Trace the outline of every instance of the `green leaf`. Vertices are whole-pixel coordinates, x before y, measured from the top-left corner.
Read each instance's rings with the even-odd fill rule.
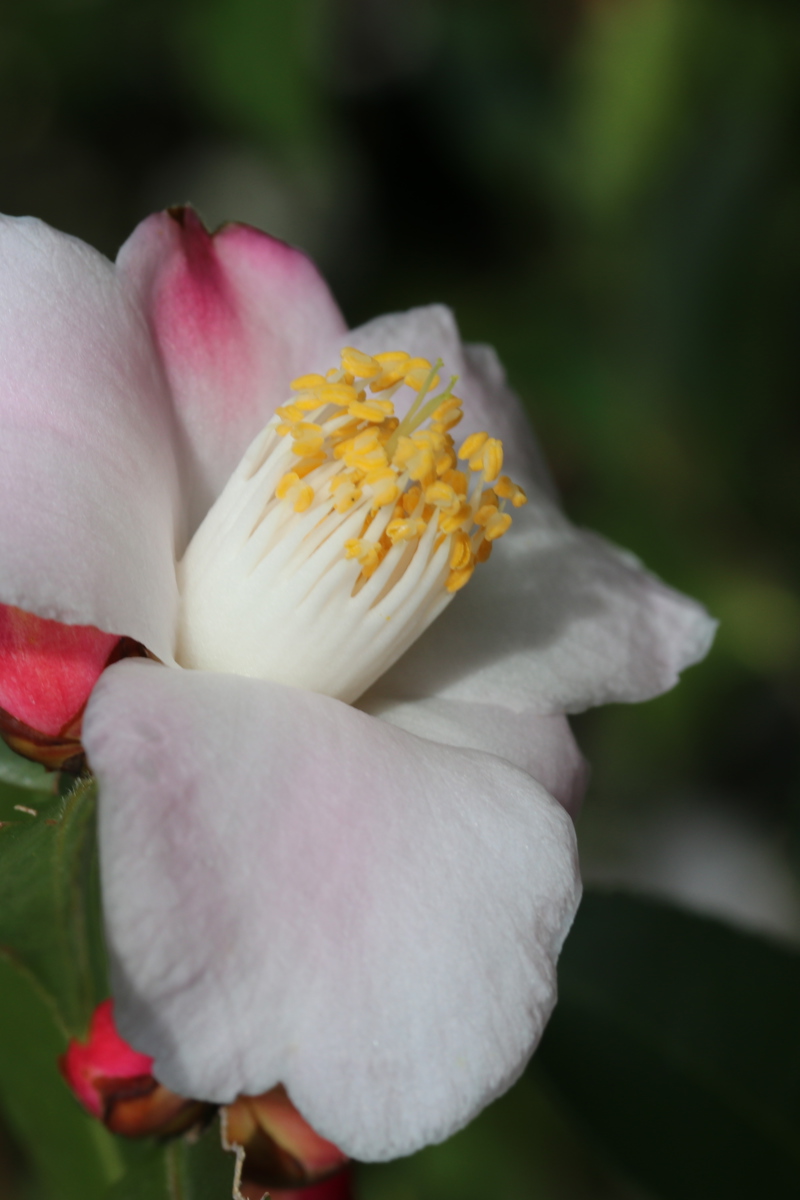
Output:
[[[84,1113],[59,1074],[57,1060],[67,1047],[67,1039],[51,1008],[31,982],[8,961],[0,957],[0,1103],[15,1137],[26,1149],[33,1164],[55,1200],[101,1200],[110,1184],[123,1173],[124,1165],[118,1139],[109,1134],[100,1123]]]
[[[606,1166],[565,1121],[534,1073],[528,1071],[511,1090],[482,1112],[474,1122],[442,1144],[428,1147],[412,1156],[384,1164],[359,1165],[357,1193],[362,1200],[551,1200],[629,1200],[630,1192],[621,1189]]]
[[[0,783],[10,784],[18,788],[29,789],[54,795],[57,790],[58,775],[35,763],[16,754],[0,737]]]
[[[800,1174],[800,1041],[797,1034],[800,961],[798,953],[708,919],[642,898],[594,893],[586,897],[564,951],[559,970],[560,1000],[535,1060],[574,1114],[627,1172],[663,1200],[724,1200],[794,1194]]]
[[[197,1140],[183,1139],[159,1145],[151,1145],[145,1157],[108,1191],[107,1200],[230,1200],[235,1168],[234,1154],[222,1150],[219,1125],[217,1119]]]
[[[0,793],[0,955],[28,974],[51,1004],[66,1033],[82,1036],[95,1005],[107,994],[101,924],[95,826],[95,787],[91,780],[83,779],[65,797],[46,797],[24,792],[21,803],[19,790],[5,787]]]

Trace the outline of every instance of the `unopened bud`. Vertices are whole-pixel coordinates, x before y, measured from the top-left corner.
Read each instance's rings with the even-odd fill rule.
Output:
[[[153,1059],[134,1050],[119,1034],[114,1023],[112,1001],[108,999],[96,1009],[91,1021],[88,1040],[84,1043],[73,1039],[58,1063],[63,1077],[84,1108],[101,1121],[113,1132],[127,1137],[168,1136],[183,1132],[205,1120],[213,1111],[213,1106],[181,1097],[163,1086],[152,1075]]]
[[[268,1187],[273,1196],[276,1189],[297,1189],[334,1175],[347,1165],[349,1159],[337,1147],[319,1136],[294,1107],[283,1086],[279,1085],[263,1095],[255,1097],[240,1097],[221,1111],[226,1144],[243,1149],[242,1190],[246,1196],[255,1195],[259,1187]],[[346,1200],[350,1193],[348,1177],[338,1179],[320,1192],[318,1200]],[[316,1188],[302,1191],[305,1200],[314,1200]]]
[[[0,735],[15,752],[52,770],[65,770],[77,773],[86,765],[80,738],[83,710],[93,687],[105,667],[121,658],[144,654],[142,647],[130,639],[106,633],[92,626],[68,625],[42,618],[12,606],[0,605]]]

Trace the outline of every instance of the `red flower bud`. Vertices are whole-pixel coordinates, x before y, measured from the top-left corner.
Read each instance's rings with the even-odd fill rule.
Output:
[[[133,1050],[118,1033],[113,1020],[112,1001],[108,999],[96,1009],[91,1022],[88,1041],[83,1043],[73,1039],[59,1062],[62,1075],[81,1104],[115,1133],[130,1137],[154,1135],[165,1136],[181,1132],[196,1124],[214,1110],[211,1106],[179,1096],[157,1082],[151,1072],[154,1060]]]
[[[16,752],[53,770],[80,771],[85,763],[80,737],[83,710],[95,683],[106,666],[120,658],[143,653],[141,647],[129,639],[106,633],[92,626],[67,625],[44,619],[11,606],[0,605],[0,735]]]
[[[223,1110],[224,1131],[228,1145],[239,1146],[244,1150],[243,1183],[269,1188],[272,1196],[275,1188],[293,1189],[322,1180],[340,1171],[348,1162],[347,1157],[334,1145],[319,1136],[294,1107],[283,1086],[279,1085],[259,1097],[241,1097]],[[349,1186],[346,1179],[333,1183],[320,1194],[319,1200],[345,1200],[349,1193]],[[301,1192],[307,1200],[315,1194],[313,1189]]]

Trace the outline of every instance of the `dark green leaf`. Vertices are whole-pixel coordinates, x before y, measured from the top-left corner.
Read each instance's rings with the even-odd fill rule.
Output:
[[[83,1112],[58,1073],[58,1058],[66,1050],[67,1040],[50,1006],[31,982],[6,959],[0,956],[0,1102],[15,1137],[26,1151],[55,1200],[101,1200],[110,1184],[121,1175],[124,1168],[119,1139],[112,1138],[100,1123]]]
[[[219,1126],[217,1120],[195,1141],[183,1139],[160,1145],[153,1144],[139,1163],[132,1167],[123,1178],[113,1185],[106,1200],[230,1200],[235,1167],[234,1154],[222,1150]]]
[[[632,1200],[632,1192],[623,1188],[597,1156],[567,1124],[533,1074],[529,1071],[510,1091],[484,1111],[468,1127],[441,1145],[427,1147],[416,1155],[386,1164],[374,1164],[359,1166],[358,1195],[364,1200],[553,1200]]]
[[[787,1196],[795,1193],[800,1172],[800,1038],[796,1035],[800,991],[800,954],[716,922],[651,901],[622,895],[588,894],[561,959],[560,1000],[536,1059],[564,1100],[621,1166],[663,1200],[752,1200],[753,1196]]]
[[[94,1007],[106,991],[98,892],[98,878],[95,827],[95,790],[92,781],[81,780],[66,797],[46,797],[27,792],[22,795],[9,787],[0,792],[0,953],[30,975],[51,1002],[66,1032],[82,1035]]]

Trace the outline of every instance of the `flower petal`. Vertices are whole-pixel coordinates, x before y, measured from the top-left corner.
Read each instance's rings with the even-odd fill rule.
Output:
[[[507,385],[504,370],[494,350],[486,345],[463,345],[453,313],[445,306],[433,305],[381,316],[349,332],[345,341],[339,338],[316,357],[314,369],[319,370],[338,363],[339,349],[348,343],[370,355],[390,350],[404,350],[415,356],[426,357],[432,364],[438,357],[444,361],[441,388],[453,373],[459,377],[454,392],[464,400],[464,417],[455,434],[460,441],[474,431],[485,430],[503,441],[507,469],[519,471],[534,477],[541,488],[550,495],[554,491],[551,479],[520,401]]]
[[[105,903],[120,1029],[136,1048],[156,1058],[155,1074],[178,1092],[226,1102],[239,1092],[258,1093],[282,1080],[298,1109],[320,1135],[359,1159],[385,1160],[450,1135],[517,1077],[539,1037],[555,998],[555,960],[576,908],[579,885],[572,823],[562,808],[529,776],[492,755],[433,744],[326,697],[242,677],[176,671],[138,660],[113,666],[103,675],[86,709],[85,743],[101,787],[100,831]]]
[[[96,626],[105,632],[130,635],[164,658],[171,655],[177,596],[174,567],[176,479],[166,391],[146,327],[108,260],[91,248],[32,219],[0,218],[0,261],[3,295],[0,347],[3,369],[0,387],[0,602],[64,623]]]
[[[443,614],[373,689],[375,698],[412,700],[427,696],[500,705],[521,712],[531,708],[541,713],[576,712],[604,702],[646,700],[674,686],[681,670],[705,657],[717,626],[701,605],[673,590],[642,568],[636,559],[595,534],[575,528],[545,496],[531,489],[529,505],[515,512],[512,530],[495,545],[491,556]]]
[[[120,272],[132,282],[149,317],[168,378],[183,433],[194,526],[221,489],[250,442],[289,393],[291,379],[310,370],[318,343],[341,336],[345,323],[325,283],[310,260],[297,250],[249,226],[230,223],[211,236],[190,207],[155,214],[141,223],[121,249],[117,261]]]
[[[529,774],[563,805],[573,818],[577,816],[588,781],[589,770],[573,735],[567,718],[560,715],[541,715],[529,710],[516,712],[502,705],[444,699],[436,696],[406,702],[389,696],[380,682],[358,700],[357,707],[410,733],[449,746],[485,751],[505,759]]]

